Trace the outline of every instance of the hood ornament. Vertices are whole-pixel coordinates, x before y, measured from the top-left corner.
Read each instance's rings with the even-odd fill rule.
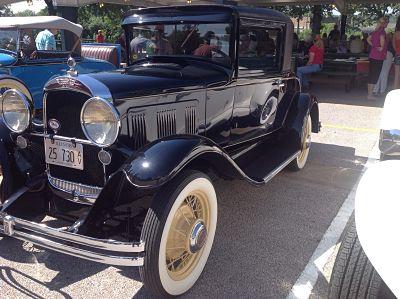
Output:
[[[75,59],[71,56],[70,56],[67,61],[67,66],[68,64],[69,70],[67,72],[68,75],[72,76],[76,76],[78,75],[78,71],[75,69],[76,65],[76,63]]]

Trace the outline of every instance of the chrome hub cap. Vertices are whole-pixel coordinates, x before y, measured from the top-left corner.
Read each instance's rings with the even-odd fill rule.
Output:
[[[207,228],[210,224],[210,215],[208,199],[204,193],[195,191],[188,194],[178,209],[175,214],[168,233],[166,251],[166,266],[169,275],[173,280],[178,281],[182,280],[189,276],[196,267],[201,256],[207,240]]]
[[[193,226],[192,231],[190,235],[189,242],[189,249],[191,253],[195,253],[201,250],[205,243],[207,238],[207,230],[202,220],[198,220]]]
[[[309,119],[308,118],[304,126],[302,136],[301,150],[298,160],[301,161],[305,160],[307,158],[309,149],[311,145],[311,124]]]

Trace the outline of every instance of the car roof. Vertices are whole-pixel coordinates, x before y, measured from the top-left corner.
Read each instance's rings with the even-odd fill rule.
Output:
[[[169,16],[174,14],[185,13],[196,13],[197,15],[218,13],[232,14],[237,13],[239,17],[250,18],[255,18],[259,19],[277,21],[285,23],[292,23],[291,19],[287,16],[280,12],[272,9],[264,8],[242,6],[222,5],[201,5],[189,5],[167,6],[154,7],[134,9],[127,11],[124,16],[125,18],[123,24],[128,24],[135,21],[135,16],[152,15],[157,15],[160,17],[164,13]]]
[[[31,16],[27,17],[1,17],[0,29],[19,28],[32,29],[62,29],[70,31],[76,35],[81,36],[83,30],[82,26],[69,21],[61,17],[55,16]]]

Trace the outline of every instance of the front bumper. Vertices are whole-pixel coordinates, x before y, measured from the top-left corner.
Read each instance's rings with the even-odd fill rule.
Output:
[[[144,243],[123,242],[112,240],[102,239],[98,239],[70,232],[63,229],[53,228],[45,225],[15,217],[2,212],[0,215],[0,233],[20,240],[27,241],[42,247],[62,253],[73,256],[100,263],[119,266],[142,266],[144,261],[143,255],[140,254],[144,252]]]

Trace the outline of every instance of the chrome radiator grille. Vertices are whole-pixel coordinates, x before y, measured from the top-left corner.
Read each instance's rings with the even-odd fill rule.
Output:
[[[83,104],[90,97],[77,91],[67,90],[56,90],[47,92],[45,104],[45,120],[56,119],[61,125],[60,130],[56,132],[59,136],[86,140],[80,124],[80,114]],[[74,182],[90,186],[104,186],[104,168],[98,158],[98,152],[101,150],[96,146],[88,144],[83,144],[83,158],[84,170],[75,169],[53,164],[47,164],[48,172],[51,177],[67,182]],[[46,123],[45,133],[54,134],[55,132],[49,128]]]

